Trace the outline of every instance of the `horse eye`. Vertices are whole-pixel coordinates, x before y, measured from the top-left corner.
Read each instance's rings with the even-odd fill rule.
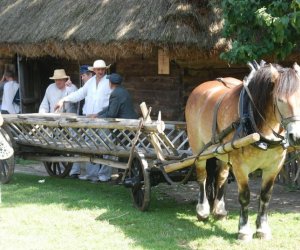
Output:
[[[285,100],[279,98],[277,99],[279,103],[280,102],[283,103],[284,101]]]

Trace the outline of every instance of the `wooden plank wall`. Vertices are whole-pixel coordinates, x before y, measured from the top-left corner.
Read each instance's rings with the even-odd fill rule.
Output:
[[[184,111],[186,102],[189,95],[194,88],[203,82],[221,77],[231,76],[241,79],[250,72],[248,68],[239,66],[228,67],[228,65],[215,59],[199,60],[192,62],[186,61],[179,61],[172,60],[170,63],[170,75],[158,75],[158,70],[157,55],[153,54],[152,57],[146,59],[140,58],[133,58],[122,60],[116,62],[116,70],[124,76],[124,85],[131,93],[137,109],[140,102],[145,101],[147,105],[152,107],[152,116],[156,117],[159,110],[162,110],[162,116],[164,120],[169,120],[184,121]]]
[[[116,71],[124,77],[124,86],[128,89],[132,96],[135,106],[137,112],[141,115],[139,104],[142,102],[146,102],[147,106],[152,108],[151,115],[152,119],[157,119],[158,112],[161,111],[163,120],[182,120],[183,114],[179,112],[182,105],[182,100],[181,96],[182,92],[181,87],[180,70],[174,65],[170,64],[170,75],[158,75],[158,69],[157,55],[146,59],[141,57],[135,57],[128,59],[124,59],[116,62]]]
[[[183,101],[184,105],[182,107],[183,110],[189,95],[198,85],[207,81],[213,80],[219,77],[232,77],[243,80],[244,76],[249,75],[249,70],[247,67],[235,66],[229,67],[224,63],[217,63],[213,66],[207,65],[207,62],[203,62],[199,61],[198,63],[190,64],[188,65],[182,64],[183,72],[182,82],[183,88]]]

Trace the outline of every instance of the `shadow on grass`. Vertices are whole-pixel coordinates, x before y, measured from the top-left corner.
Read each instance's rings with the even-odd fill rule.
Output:
[[[217,222],[210,220],[205,223],[197,221],[195,213],[195,205],[193,202],[187,203],[178,203],[172,199],[160,196],[159,192],[153,191],[150,208],[148,212],[141,212],[134,208],[131,199],[130,190],[120,186],[108,184],[94,184],[77,180],[65,179],[57,179],[49,177],[43,177],[20,174],[15,174],[11,183],[7,185],[2,186],[2,206],[11,207],[27,204],[40,204],[44,205],[57,204],[63,205],[67,209],[77,210],[84,209],[98,209],[102,211],[95,219],[97,221],[106,221],[115,226],[121,229],[124,234],[133,239],[135,243],[145,249],[178,249],[178,247],[186,247],[189,242],[196,240],[207,240],[214,237],[220,237],[227,242],[231,243],[236,241],[236,235],[238,219],[238,212],[231,213],[229,219],[234,226],[231,225],[223,226],[223,222]]]

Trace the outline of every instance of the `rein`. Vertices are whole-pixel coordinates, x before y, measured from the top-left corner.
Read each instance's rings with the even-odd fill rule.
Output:
[[[285,141],[285,137],[281,135],[272,129],[268,124],[263,116],[259,111],[255,103],[247,85],[246,85],[244,81],[243,85],[243,89],[244,88],[253,106],[256,110],[258,114],[261,118],[266,124],[270,129],[275,137],[279,138],[281,140],[279,141],[275,141],[266,139],[260,132],[256,126],[255,122],[254,121],[253,111],[251,107],[250,105],[250,108],[251,110],[250,115],[250,119],[252,124],[256,131],[261,137],[262,138],[267,141],[272,143],[273,145],[274,141],[276,144],[280,144],[284,139]]]
[[[277,104],[277,100],[276,99],[275,104],[274,106],[278,109],[277,110],[280,116],[281,121],[281,125],[285,130],[287,126],[287,125],[292,122],[300,121],[300,116],[292,116],[284,118],[284,117],[281,113]]]

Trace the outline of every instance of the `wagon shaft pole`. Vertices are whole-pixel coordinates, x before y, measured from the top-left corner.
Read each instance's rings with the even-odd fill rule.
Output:
[[[194,164],[195,160],[205,160],[213,157],[219,155],[228,153],[232,151],[236,148],[241,148],[249,145],[260,140],[260,137],[258,133],[254,133],[249,135],[242,138],[236,140],[232,143],[231,141],[224,144],[213,145],[206,150],[199,156],[195,155],[185,158],[180,161],[168,164],[167,164],[163,166],[166,173],[168,173],[188,167]]]

